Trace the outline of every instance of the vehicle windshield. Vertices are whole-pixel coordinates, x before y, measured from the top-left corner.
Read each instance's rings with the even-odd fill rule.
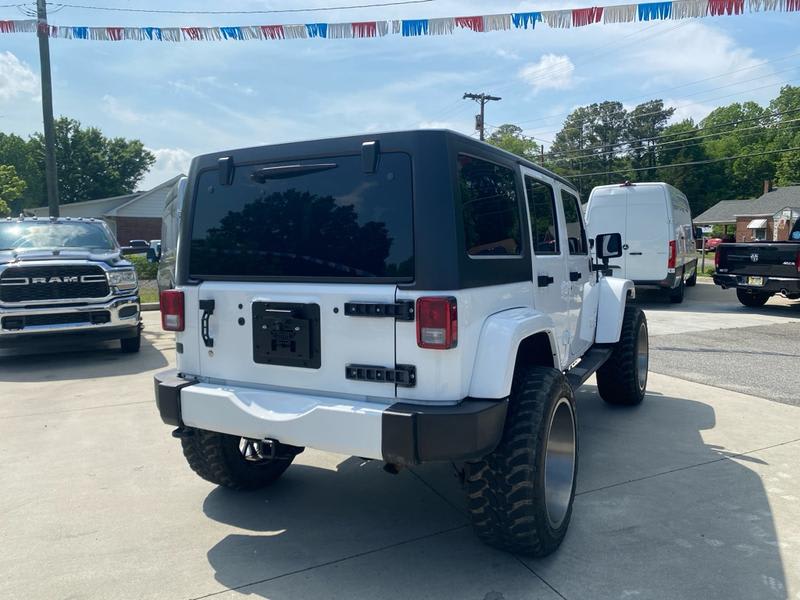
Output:
[[[4,223],[0,222],[0,250],[16,250],[61,248],[82,249],[96,252],[115,250],[116,244],[104,226],[99,223],[73,222],[45,222],[13,221]]]

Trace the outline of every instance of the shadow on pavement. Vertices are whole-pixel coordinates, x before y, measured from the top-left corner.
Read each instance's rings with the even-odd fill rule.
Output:
[[[118,340],[96,342],[66,338],[60,340],[27,345],[23,348],[8,347],[0,349],[0,382],[29,382],[86,379],[136,374],[167,367],[168,362],[163,352],[174,347],[174,337],[161,331],[149,332],[142,336],[140,352],[129,354],[121,353]]]
[[[637,296],[633,303],[645,310],[670,308],[676,311],[683,311],[703,313],[738,313],[751,315],[778,316],[785,317],[800,316],[800,301],[791,301],[779,296],[772,297],[763,307],[756,308],[743,306],[737,299],[735,290],[723,290],[716,288],[709,290],[710,285],[699,285],[692,288],[687,288],[684,302],[679,304],[671,304],[666,293],[660,290],[637,288],[636,292]]]
[[[569,534],[557,554],[542,560],[523,559],[533,571],[566,598],[787,598],[786,582],[770,506],[760,475],[740,462],[762,469],[769,467],[761,458],[737,455],[719,446],[704,443],[700,431],[715,428],[715,410],[703,403],[653,394],[637,409],[607,407],[589,386],[579,394],[581,457],[577,496]],[[430,464],[393,478],[379,471],[381,465],[348,458],[334,470],[295,465],[272,487],[258,492],[238,493],[216,488],[207,497],[202,508],[208,517],[245,531],[225,536],[206,555],[218,581],[225,586],[263,598],[367,598],[378,589],[382,598],[425,597],[427,586],[446,587],[453,557],[466,550],[487,560],[503,561],[507,555],[480,553],[477,540],[467,535],[451,548],[445,535],[437,545],[418,544],[417,551],[425,553],[425,572],[403,573],[404,565],[392,562],[392,552],[369,553],[391,546],[401,540],[467,525],[464,514],[452,507],[461,505],[463,492],[449,469]],[[406,478],[416,475],[424,485],[413,486]],[[477,565],[462,564],[467,574]],[[497,589],[497,593],[514,593],[511,589]]]

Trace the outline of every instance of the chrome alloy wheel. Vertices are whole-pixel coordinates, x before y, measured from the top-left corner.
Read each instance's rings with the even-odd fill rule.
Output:
[[[545,470],[544,485],[546,510],[549,523],[552,528],[556,529],[560,526],[567,514],[570,504],[575,474],[576,456],[576,426],[575,415],[571,404],[568,399],[562,397],[557,402],[549,424],[545,454]]]
[[[646,386],[648,376],[649,356],[648,332],[646,323],[643,321],[640,326],[637,338],[636,354],[636,372],[639,389],[643,391]]]

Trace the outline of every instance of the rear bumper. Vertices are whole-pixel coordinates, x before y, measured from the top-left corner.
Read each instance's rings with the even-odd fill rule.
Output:
[[[325,451],[409,465],[432,461],[477,459],[494,449],[502,436],[508,401],[466,399],[457,405],[435,406],[401,403],[380,403],[235,386],[198,383],[181,377],[173,370],[155,375],[156,403],[163,421],[171,425],[190,427],[256,439],[270,438],[289,445],[310,447]]]
[[[714,274],[713,279],[715,284],[720,286],[724,289],[733,288],[740,288],[757,293],[769,293],[773,294],[780,293],[784,291],[791,294],[800,294],[800,277],[796,278],[770,277],[764,276],[764,285],[760,286],[747,285],[747,276],[728,274]]]

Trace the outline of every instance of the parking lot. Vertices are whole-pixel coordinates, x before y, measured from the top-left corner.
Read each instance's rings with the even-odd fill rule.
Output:
[[[161,423],[153,403],[152,375],[174,363],[171,335],[160,331],[157,312],[146,313],[145,339],[139,355],[121,355],[114,346],[44,348],[45,353],[0,353],[0,545],[0,598],[310,598],[461,598],[478,600],[616,598],[800,598],[800,334],[800,303],[773,299],[761,310],[740,307],[733,293],[701,282],[678,307],[645,292],[637,299],[649,318],[652,354],[648,399],[637,409],[611,408],[598,399],[592,380],[578,393],[581,454],[578,487],[570,531],[560,550],[548,559],[532,560],[495,551],[476,541],[470,529],[459,482],[450,464],[432,464],[390,476],[376,463],[306,449],[276,486],[257,492],[235,493],[209,485],[190,472],[168,427]]]

